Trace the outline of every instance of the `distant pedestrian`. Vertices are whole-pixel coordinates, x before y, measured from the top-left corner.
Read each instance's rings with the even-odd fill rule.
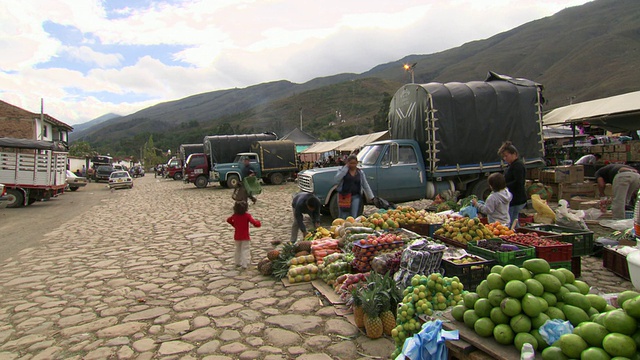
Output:
[[[350,216],[356,218],[359,214],[360,208],[363,204],[363,200],[373,201],[374,195],[370,186],[367,181],[364,171],[358,168],[358,158],[354,155],[350,155],[347,159],[346,166],[339,168],[334,178],[334,182],[337,184],[339,213],[340,217],[345,219]]]
[[[247,212],[248,208],[248,205],[246,201],[236,201],[233,208],[234,214],[227,219],[227,222],[233,226],[235,230],[234,234],[235,246],[235,253],[234,258],[236,267],[240,267],[244,270],[246,270],[251,262],[249,224],[252,224],[256,227],[261,227],[261,222],[255,219]]]
[[[249,158],[245,157],[243,160],[243,166],[241,169],[242,182],[240,186],[244,187],[245,192],[247,197],[255,204],[257,199],[253,194],[252,189],[250,189],[248,185],[250,182],[257,181],[255,177],[255,171],[251,167],[251,163]]]

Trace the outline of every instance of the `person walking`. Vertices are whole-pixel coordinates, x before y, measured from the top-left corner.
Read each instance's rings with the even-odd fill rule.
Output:
[[[244,180],[250,177],[254,178],[250,180],[258,181],[255,178],[255,173],[251,166],[250,160],[248,157],[244,157],[243,161],[243,165],[241,169],[242,183],[240,186],[244,187],[244,191],[246,192],[246,195],[252,202],[254,205],[256,203],[257,199],[253,194],[251,190],[247,185],[248,180]]]
[[[609,199],[605,195],[605,190],[606,184],[612,184],[613,196],[611,201],[612,219],[625,219],[625,211],[627,205],[633,204],[633,199],[640,188],[640,175],[636,169],[623,164],[609,164],[597,170],[595,175],[601,200],[601,208],[605,209]]]
[[[306,192],[301,192],[293,196],[292,204],[294,219],[292,226],[290,242],[295,243],[298,237],[298,232],[302,232],[303,238],[307,231],[304,221],[303,215],[308,214],[315,228],[320,227],[320,216],[321,202],[314,194]]]
[[[359,209],[362,203],[362,196],[364,195],[368,201],[372,201],[375,197],[366,179],[365,173],[357,167],[358,163],[357,156],[351,155],[347,158],[346,165],[339,168],[334,178],[334,182],[338,184],[337,188],[338,194],[339,216],[344,219],[350,216],[354,218],[358,216]]]
[[[509,227],[512,228],[518,227],[518,220],[519,212],[526,206],[527,198],[525,187],[526,170],[524,165],[515,146],[509,141],[505,141],[498,151],[499,156],[506,162],[509,164],[504,174],[506,185],[509,191],[513,196],[510,202],[509,209]]]
[[[504,175],[501,173],[493,173],[488,178],[488,182],[493,192],[488,197],[484,203],[480,203],[474,198],[471,203],[483,214],[487,215],[489,224],[490,223],[498,222],[504,225],[510,225],[509,204],[513,196],[506,187],[506,183]]]
[[[247,212],[248,208],[248,205],[246,201],[236,201],[233,208],[234,214],[227,219],[227,222],[233,226],[235,230],[234,234],[235,248],[234,258],[236,267],[240,267],[245,271],[251,263],[249,223],[258,228],[261,227],[261,222],[255,219]]]

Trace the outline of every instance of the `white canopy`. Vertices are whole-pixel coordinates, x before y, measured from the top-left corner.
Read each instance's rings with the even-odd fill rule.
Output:
[[[388,139],[389,135],[388,130],[380,132],[362,135],[357,135],[337,141],[330,141],[314,143],[314,144],[301,153],[323,153],[333,151],[340,151],[351,152],[369,143],[379,140]]]
[[[628,131],[636,130],[640,129],[640,91],[637,91],[624,94],[570,105],[555,109],[550,112],[543,117],[543,124],[548,126],[551,125],[564,125],[574,123],[588,122],[589,124],[615,132]]]

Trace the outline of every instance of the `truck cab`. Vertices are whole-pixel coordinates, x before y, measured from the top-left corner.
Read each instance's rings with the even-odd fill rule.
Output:
[[[242,169],[244,166],[244,159],[248,158],[250,162],[250,167],[254,172],[256,177],[262,178],[262,174],[261,170],[260,161],[257,153],[238,153],[232,163],[218,164],[214,167],[212,174],[212,181],[216,182],[220,182],[221,185],[226,186],[230,188],[234,188],[238,186],[242,180]]]
[[[203,188],[207,186],[209,181],[209,175],[210,171],[209,160],[206,154],[202,153],[195,153],[188,156],[184,169],[184,176],[183,181],[186,183],[194,183],[196,187]]]
[[[368,182],[376,196],[395,202],[402,202],[427,197],[428,192],[434,192],[433,183],[428,182],[425,176],[424,160],[421,154],[419,145],[414,140],[389,140],[374,142],[362,148],[358,155],[359,166],[364,172]],[[325,206],[325,212],[329,212],[333,218],[338,217],[337,190],[337,182],[334,178],[339,167],[329,167],[327,168],[315,168],[301,172],[298,176],[300,190],[314,193]],[[454,187],[449,182],[445,182],[441,187]]]
[[[175,157],[172,157],[167,163],[166,177],[171,178],[177,181],[182,180],[183,174],[183,169],[182,162],[179,158]]]

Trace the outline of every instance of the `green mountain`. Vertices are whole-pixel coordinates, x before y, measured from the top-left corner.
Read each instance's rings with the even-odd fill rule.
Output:
[[[162,103],[126,116],[110,120],[72,134],[71,140],[86,140],[96,148],[116,154],[135,154],[152,133],[156,145],[161,148],[175,148],[181,143],[201,142],[204,135],[272,131],[282,135],[300,125],[300,117],[305,131],[322,139],[338,138],[385,128],[384,118],[390,96],[409,78],[401,65],[416,63],[414,74],[416,83],[483,80],[489,71],[533,80],[545,86],[546,110],[574,103],[635,91],[640,88],[640,20],[640,0],[597,0],[581,6],[568,8],[552,16],[530,22],[487,39],[470,42],[459,47],[428,55],[410,55],[393,62],[377,66],[362,74],[341,74],[315,79],[303,84],[280,81],[255,85],[244,89],[230,89],[194,95],[183,99]],[[421,41],[418,34],[414,41]]]

